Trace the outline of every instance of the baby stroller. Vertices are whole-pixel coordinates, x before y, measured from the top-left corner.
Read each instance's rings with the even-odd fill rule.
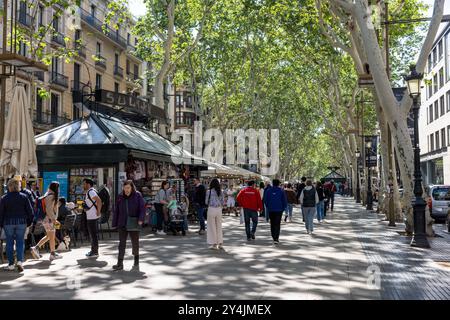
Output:
[[[187,220],[188,202],[187,198],[183,196],[182,199],[183,199],[181,203],[178,203],[174,200],[171,201],[168,206],[169,211],[168,232],[172,232],[176,236],[180,231],[185,237],[187,229]]]

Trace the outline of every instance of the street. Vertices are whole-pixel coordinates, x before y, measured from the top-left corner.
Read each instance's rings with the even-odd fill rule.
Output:
[[[320,225],[315,223],[314,236],[307,235],[298,209],[294,209],[294,223],[282,223],[280,240],[281,244],[277,248],[271,244],[269,224],[260,220],[255,242],[247,243],[243,225],[239,225],[239,217],[224,216],[224,253],[207,249],[205,237],[192,233],[185,237],[177,236],[157,236],[153,234],[142,234],[140,271],[130,271],[132,265],[131,246],[129,241],[124,271],[112,272],[112,265],[116,262],[118,241],[111,240],[105,232],[105,240],[101,240],[100,257],[96,260],[88,260],[84,256],[88,249],[86,240],[82,246],[62,254],[63,258],[50,263],[46,252],[41,261],[29,260],[25,262],[25,272],[21,274],[2,271],[0,275],[0,299],[192,299],[427,299],[450,299],[450,258],[449,235],[442,231],[441,236],[430,240],[432,249],[418,249],[409,247],[410,238],[398,234],[402,226],[390,230],[376,213],[370,213],[355,204],[353,199],[338,197],[334,213],[327,213],[327,221]],[[444,228],[438,224],[439,231]],[[191,232],[197,229],[191,226]]]

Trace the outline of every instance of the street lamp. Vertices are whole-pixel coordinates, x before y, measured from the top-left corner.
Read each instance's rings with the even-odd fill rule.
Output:
[[[357,159],[357,168],[356,173],[357,171],[357,178],[356,176],[357,181],[356,188],[356,203],[361,203],[360,192],[360,186],[359,169],[359,165],[361,153],[358,149],[355,151],[355,155]]]
[[[419,141],[418,122],[419,104],[421,79],[423,78],[423,74],[417,73],[415,64],[410,67],[411,73],[403,78],[407,84],[409,94],[413,101],[414,132],[414,193],[415,197],[412,204],[413,206],[414,228],[414,234],[411,242],[411,246],[425,248],[430,248],[426,235],[425,210],[426,204],[422,196],[423,192],[422,185],[422,180],[420,168],[420,154]]]
[[[350,168],[350,175],[349,192],[349,196],[353,197],[354,196],[353,191],[353,167],[352,163],[349,164]]]
[[[372,195],[371,180],[371,173],[370,169],[371,169],[370,165],[371,153],[372,143],[371,139],[366,141],[367,157],[367,166],[368,172],[367,185],[367,202],[366,209],[369,210],[373,210],[373,203],[372,199],[373,199]]]

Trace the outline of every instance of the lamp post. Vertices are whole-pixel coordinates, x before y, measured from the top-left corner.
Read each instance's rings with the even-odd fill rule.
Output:
[[[360,185],[359,170],[359,166],[360,158],[361,154],[359,150],[357,149],[355,153],[355,155],[357,159],[357,168],[356,172],[357,174],[356,181],[357,179],[356,190],[356,203],[361,203],[360,192]]]
[[[350,175],[349,192],[349,196],[353,197],[354,196],[353,191],[353,167],[352,163],[349,164],[350,168]]]
[[[368,172],[367,179],[367,199],[366,210],[373,210],[373,202],[372,191],[371,184],[372,186],[371,179],[371,165],[370,161],[371,155],[372,141],[367,139],[366,143],[366,147],[367,151],[366,159]]]
[[[420,91],[421,79],[423,78],[423,74],[418,74],[414,65],[410,66],[411,73],[404,77],[407,84],[409,94],[413,101],[414,132],[414,194],[415,196],[413,202],[414,234],[410,245],[414,247],[428,248],[430,247],[426,235],[425,210],[426,204],[422,196],[423,192],[422,185],[422,180],[420,168],[420,152],[419,143],[418,120]]]

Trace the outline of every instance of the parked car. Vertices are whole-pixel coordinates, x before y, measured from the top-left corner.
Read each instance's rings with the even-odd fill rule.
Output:
[[[426,188],[428,197],[427,198],[427,203],[430,209],[431,217],[437,221],[445,221],[447,218],[448,210],[450,210],[450,185],[433,185]]]

